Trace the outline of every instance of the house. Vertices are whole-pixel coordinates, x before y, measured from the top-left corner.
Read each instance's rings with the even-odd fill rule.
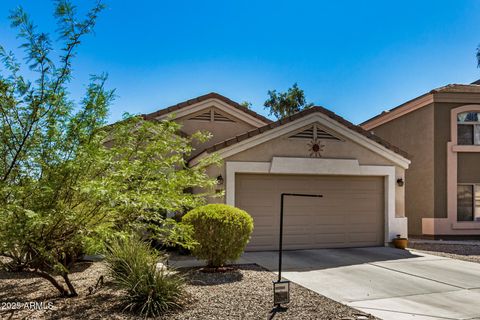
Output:
[[[461,237],[474,237],[480,235],[480,85],[474,83],[469,85],[461,84],[453,84],[435,89],[403,104],[368,120],[361,124],[364,129],[391,142],[410,154],[412,163],[406,174],[406,202],[405,211],[408,218],[408,227],[410,235],[438,238]]]
[[[190,167],[196,165],[201,158],[216,153],[223,159],[223,165],[208,168],[208,174],[218,179],[218,188],[225,191],[224,197],[214,199],[245,209],[254,218],[254,230],[247,250],[268,250],[278,248],[278,240],[281,193],[321,194],[324,198],[306,198],[286,197],[285,202],[284,229],[284,248],[289,249],[377,246],[389,243],[397,234],[407,235],[407,220],[404,214],[404,188],[402,183],[396,183],[405,179],[405,171],[410,163],[405,152],[322,107],[314,107],[279,121],[274,122],[216,93],[211,93],[144,116],[145,119],[173,119],[182,124],[182,131],[187,135],[199,130],[209,130],[213,135],[213,139],[204,144],[196,146],[197,150],[189,162]]]

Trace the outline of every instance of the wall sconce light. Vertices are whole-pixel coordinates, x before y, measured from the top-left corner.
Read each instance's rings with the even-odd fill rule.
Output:
[[[224,177],[223,179],[222,175],[219,175],[217,178],[217,185],[221,186],[222,185],[224,184]]]
[[[403,178],[398,178],[397,180],[397,184],[399,187],[403,187],[404,186],[404,182]]]

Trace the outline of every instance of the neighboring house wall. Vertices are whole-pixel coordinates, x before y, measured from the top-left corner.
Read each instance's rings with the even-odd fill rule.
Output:
[[[480,97],[478,86],[469,86],[453,85],[432,92],[408,103],[404,107],[392,109],[391,114],[387,113],[362,124],[377,135],[401,148],[412,155],[410,167],[406,174],[406,214],[409,224],[409,234],[414,235],[445,236],[478,236],[480,228],[480,221],[476,220],[459,221],[457,217],[457,184],[476,184],[480,182],[480,145],[458,145],[457,140],[457,115],[466,112],[480,112]],[[479,212],[477,207],[475,215],[477,217]],[[427,105],[419,106],[422,101]],[[379,123],[378,127],[373,127]]]
[[[422,235],[422,218],[429,217],[434,217],[435,212],[434,189],[435,180],[434,149],[434,128],[433,124],[434,118],[434,111],[433,104],[430,105],[419,109],[377,127],[371,130],[377,135],[397,146],[410,154],[412,162],[406,173],[405,186],[405,197],[407,200],[405,204],[405,213],[408,218],[409,232],[412,235]]]
[[[447,149],[447,144],[451,139],[451,110],[465,104],[463,103],[444,103],[436,102],[434,112],[435,133],[434,138],[435,161],[434,163],[435,171],[434,175],[435,189],[435,211],[434,218],[448,218],[447,199]]]

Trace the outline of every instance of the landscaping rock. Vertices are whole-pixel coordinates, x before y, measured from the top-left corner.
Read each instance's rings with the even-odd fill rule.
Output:
[[[463,242],[456,244],[452,241],[446,243],[441,241],[427,241],[423,242],[418,240],[410,243],[409,248],[431,254],[450,258],[478,263],[480,263],[480,241]]]
[[[374,319],[374,317],[334,301],[291,282],[291,302],[282,309],[273,308],[273,283],[276,279],[276,275],[256,265],[235,266],[233,271],[220,273],[203,273],[198,268],[177,270],[186,277],[187,282],[186,287],[187,297],[185,298],[183,310],[174,311],[161,318],[166,320],[203,319],[223,320],[230,319],[352,319]],[[121,300],[125,293],[112,286],[107,277],[103,286],[96,288],[91,295],[91,288],[95,286],[100,276],[106,274],[105,265],[101,262],[79,264],[78,268],[71,274],[71,278],[79,293],[80,297],[61,299],[51,285],[43,279],[32,277],[28,274],[0,272],[0,302],[31,302],[53,302],[53,309],[32,310],[26,309],[0,311],[0,319],[9,319],[13,312],[13,319],[140,319],[140,317],[123,312],[123,305]]]

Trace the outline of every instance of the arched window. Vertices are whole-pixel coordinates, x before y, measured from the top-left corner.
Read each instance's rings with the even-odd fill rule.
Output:
[[[480,145],[480,112],[464,112],[457,115],[457,145]]]

